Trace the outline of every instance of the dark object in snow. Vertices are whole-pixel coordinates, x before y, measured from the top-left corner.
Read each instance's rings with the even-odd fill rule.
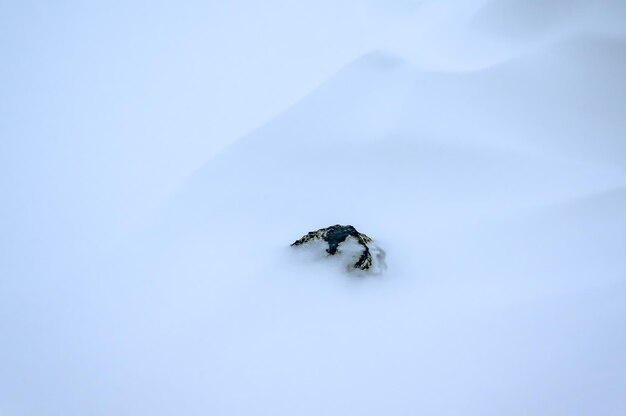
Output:
[[[339,245],[349,237],[353,237],[357,243],[363,247],[363,251],[353,267],[356,269],[367,270],[372,266],[372,257],[368,243],[372,243],[372,239],[366,235],[357,231],[353,226],[349,225],[345,226],[337,224],[329,227],[310,232],[298,240],[291,244],[291,246],[298,246],[314,240],[321,240],[327,242],[329,247],[326,252],[332,255],[337,254]]]

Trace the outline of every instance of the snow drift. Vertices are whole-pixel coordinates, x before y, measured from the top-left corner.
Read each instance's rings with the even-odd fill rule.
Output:
[[[159,281],[148,302],[151,331],[145,331],[146,344],[157,345],[148,359],[138,355],[134,364],[146,372],[138,382],[158,398],[141,409],[148,414],[178,409],[183,398],[189,403],[184,412],[295,414],[507,414],[514,415],[570,413],[619,414],[625,407],[622,391],[626,391],[623,327],[626,261],[621,252],[626,236],[624,117],[626,56],[623,39],[580,33],[480,70],[423,71],[381,52],[361,57],[289,111],[236,143],[197,173],[172,202],[151,239],[163,241],[161,261],[140,272]],[[340,222],[353,223],[377,236],[387,249],[389,272],[376,280],[353,281],[325,264],[302,262],[286,249],[295,232]],[[184,380],[183,387],[153,383],[153,379]]]
[[[589,19],[579,20],[583,2],[552,1],[546,15],[537,2],[494,1],[472,3],[456,33],[463,41],[433,37],[428,51],[411,49],[414,38],[397,39],[389,48],[363,55],[291,108],[235,143],[196,172],[178,191],[143,234],[123,243],[122,253],[96,272],[102,278],[89,306],[95,349],[84,361],[107,363],[85,382],[92,387],[84,401],[104,414],[270,415],[486,415],[623,414],[626,407],[626,317],[626,164],[626,37],[608,20],[598,17],[623,13],[621,3],[604,2]],[[299,258],[288,245],[303,232],[339,223],[352,224],[376,238],[386,250],[387,273],[373,279],[352,279],[328,263]],[[76,409],[68,391],[58,391],[59,409]],[[516,22],[504,29],[496,24],[504,16]],[[442,55],[456,57],[427,61],[439,47]],[[422,8],[397,4],[417,17]],[[470,46],[463,54],[455,54],[460,44]],[[425,4],[424,10],[432,11],[444,6]]]

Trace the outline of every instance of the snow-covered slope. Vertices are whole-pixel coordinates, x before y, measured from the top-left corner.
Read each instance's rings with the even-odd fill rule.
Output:
[[[45,373],[70,369],[66,384],[44,378],[34,389],[46,393],[44,404],[31,404],[25,397],[15,400],[36,415],[51,407],[65,414],[87,409],[106,415],[519,415],[623,415],[626,411],[626,255],[626,39],[613,20],[625,10],[619,2],[604,1],[598,6],[560,0],[541,8],[538,1],[466,1],[454,36],[415,39],[405,38],[380,43],[386,47],[359,57],[294,106],[233,144],[190,177],[142,234],[120,242],[120,254],[88,270],[98,282],[77,293],[84,297],[62,312],[71,323],[76,303],[88,318],[59,332],[58,339],[76,337],[71,350],[61,341],[44,349],[61,360]],[[334,262],[306,255],[288,246],[306,232],[335,224],[351,224],[386,249],[388,270],[382,275],[354,276]],[[407,13],[425,23],[432,16],[444,16],[458,1],[418,3],[400,1],[378,6],[391,16]],[[396,34],[411,34],[411,19],[399,20],[409,28]]]
[[[624,34],[623,20],[626,16],[626,6],[619,0],[600,0],[592,2],[581,0],[490,0],[481,4],[471,24],[476,30],[502,37],[508,41],[521,42],[533,39],[544,41],[546,36],[552,36],[567,33],[586,31],[591,33],[612,34]]]
[[[147,309],[144,315],[127,318],[125,337],[138,329],[145,347],[134,352],[131,368],[142,368],[134,381],[154,399],[138,403],[142,413],[279,414],[445,415],[620,414],[625,408],[626,375],[624,323],[626,216],[625,140],[624,40],[584,35],[549,44],[502,64],[475,71],[422,71],[381,52],[361,57],[296,106],[232,146],[194,175],[169,206],[146,242],[146,260],[138,274],[144,276],[136,288]],[[352,224],[377,240],[387,251],[388,272],[380,277],[354,278],[332,264],[300,257],[287,246],[304,232],[337,223]]]

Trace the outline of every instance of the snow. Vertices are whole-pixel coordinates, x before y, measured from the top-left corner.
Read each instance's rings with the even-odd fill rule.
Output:
[[[344,48],[359,55],[295,104],[225,148],[177,186],[164,204],[145,196],[146,218],[123,232],[113,232],[85,217],[52,227],[56,236],[29,246],[34,231],[9,225],[0,322],[9,341],[0,347],[7,365],[0,377],[1,414],[280,415],[536,415],[577,414],[622,415],[626,410],[626,280],[626,141],[626,34],[617,22],[626,10],[620,2],[605,0],[591,5],[583,1],[459,0],[420,2],[350,2],[355,12],[365,10],[373,29],[371,50],[361,55],[361,45]],[[386,250],[387,269],[383,274],[354,276],[338,260],[288,246],[305,233],[334,224],[352,224]],[[84,221],[106,250],[70,238]],[[73,203],[70,195],[54,203],[58,210]],[[27,180],[8,189],[28,191]],[[286,12],[295,19],[307,8]],[[189,149],[188,161],[200,157]],[[103,210],[114,204],[102,198]]]

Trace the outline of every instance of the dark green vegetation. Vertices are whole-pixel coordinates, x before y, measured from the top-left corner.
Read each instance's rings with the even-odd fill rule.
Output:
[[[368,245],[372,240],[366,235],[357,231],[353,226],[349,225],[345,226],[337,224],[329,227],[310,232],[298,240],[291,244],[291,246],[298,246],[314,240],[321,240],[327,242],[329,247],[326,251],[331,255],[335,255],[338,251],[339,244],[343,242],[349,237],[353,237],[363,248],[363,252],[353,267],[357,269],[368,270],[372,265],[372,257]]]

